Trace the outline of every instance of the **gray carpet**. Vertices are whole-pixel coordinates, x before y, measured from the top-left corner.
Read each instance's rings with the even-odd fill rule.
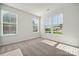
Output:
[[[51,46],[47,44],[40,42],[43,40],[47,40],[42,38],[36,38],[38,39],[27,40],[23,42],[20,42],[8,45],[0,47],[0,54],[13,50],[18,49],[16,48],[20,48],[23,55],[26,56],[73,56],[73,55],[66,52],[62,50],[56,48],[56,46]]]

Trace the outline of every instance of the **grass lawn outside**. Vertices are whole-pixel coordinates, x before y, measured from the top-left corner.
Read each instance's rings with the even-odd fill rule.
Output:
[[[62,34],[64,33],[62,32],[54,31],[53,34],[63,35]]]

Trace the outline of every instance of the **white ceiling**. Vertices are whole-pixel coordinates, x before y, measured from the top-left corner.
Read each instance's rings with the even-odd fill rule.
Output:
[[[58,8],[60,8],[64,6],[69,5],[68,3],[5,3],[5,4],[15,8],[21,9],[22,10],[36,15],[41,16],[45,14]],[[48,12],[47,9],[50,9]]]

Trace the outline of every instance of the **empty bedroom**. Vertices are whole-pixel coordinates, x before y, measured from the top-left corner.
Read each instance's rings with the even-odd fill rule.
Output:
[[[79,23],[79,3],[0,3],[0,56],[79,56],[79,25],[78,27]]]

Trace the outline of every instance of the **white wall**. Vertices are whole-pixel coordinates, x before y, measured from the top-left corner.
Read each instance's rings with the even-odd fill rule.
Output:
[[[79,25],[78,27],[79,23],[78,24],[79,20],[79,6],[78,5],[74,5],[72,4],[70,5],[62,8],[56,9],[56,10],[51,12],[46,15],[44,15],[41,19],[41,27],[40,25],[41,29],[41,37],[47,38],[53,40],[61,42],[72,45],[77,46],[79,47],[79,42],[78,44],[79,40]],[[32,30],[32,17],[33,15],[22,11],[14,8],[12,8],[8,6],[3,5],[3,7],[1,8],[9,10],[17,14],[18,14],[18,31],[16,35],[10,36],[5,36],[0,38],[0,45],[3,45],[12,43],[26,40],[33,38],[35,38],[39,37],[40,33],[33,33]],[[45,19],[45,17],[48,17],[52,15],[58,14],[59,13],[63,13],[64,17],[63,32],[64,33],[63,36],[56,36],[52,34],[45,33],[44,30],[44,23],[43,23]]]
[[[32,26],[32,17],[33,15],[29,13],[27,13],[23,11],[13,8],[10,7],[5,5],[2,5],[2,8],[13,12],[17,14],[18,16],[18,33],[17,31],[16,35],[7,36],[3,36],[0,40],[0,46],[3,45],[17,42],[30,39],[39,37],[39,33],[33,33],[32,29],[33,31]]]
[[[79,23],[79,6],[74,4],[71,4],[71,5],[60,8],[55,10],[51,12],[46,15],[43,16],[41,20],[41,37],[46,38],[57,41],[68,44],[79,47],[79,25],[78,27]],[[63,33],[65,33],[61,36],[56,36],[52,34],[46,33],[44,31],[44,22],[45,18],[56,14],[60,14],[58,13],[63,13],[64,18],[63,29]]]

